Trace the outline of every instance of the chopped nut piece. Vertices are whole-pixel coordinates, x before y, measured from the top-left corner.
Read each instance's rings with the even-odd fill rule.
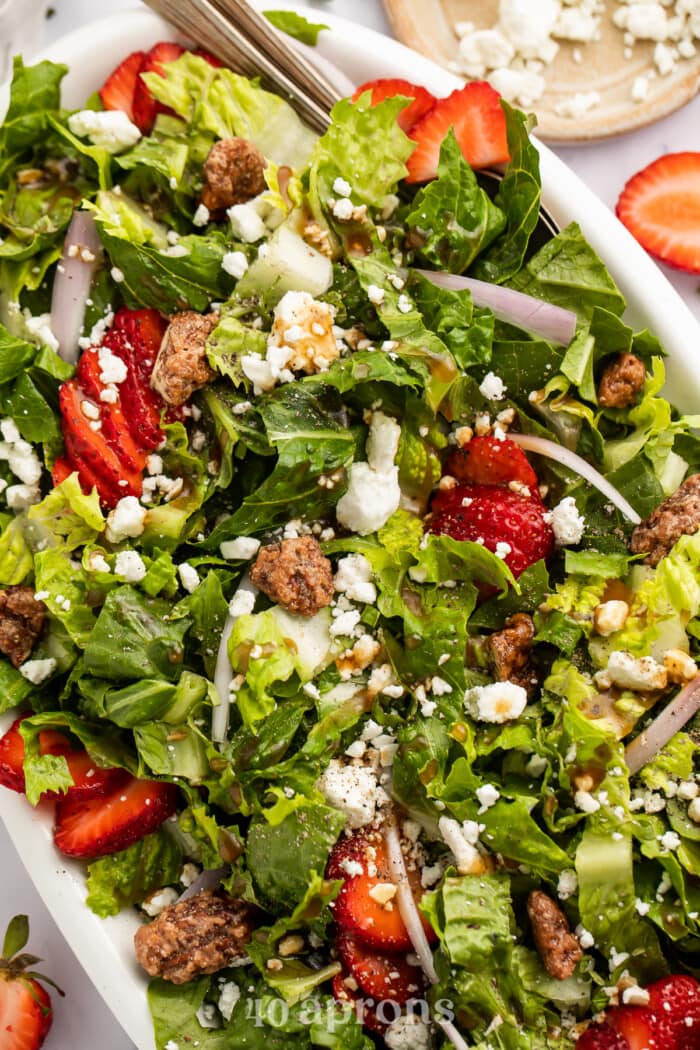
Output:
[[[605,368],[598,386],[598,403],[605,408],[626,408],[633,404],[644,386],[646,371],[644,362],[634,354],[628,353],[621,353]]]
[[[669,681],[678,684],[684,684],[694,679],[698,674],[698,667],[695,661],[690,655],[678,649],[671,649],[666,652],[664,656],[664,665],[668,674]]]
[[[305,948],[305,942],[303,936],[298,935],[289,935],[283,938],[279,943],[277,949],[279,955],[283,958],[298,954]]]
[[[244,957],[253,929],[251,906],[222,892],[203,891],[187,899],[179,901],[165,908],[153,922],[140,928],[134,938],[137,959],[146,972],[175,984],[183,984],[200,975],[215,973]]]
[[[204,165],[204,185],[201,196],[201,202],[212,213],[220,213],[233,205],[243,203],[257,196],[265,191],[266,185],[264,177],[265,159],[254,144],[242,138],[231,138],[218,141],[210,150]]]
[[[4,653],[16,669],[28,658],[43,629],[47,610],[43,601],[37,600],[33,588],[24,586],[10,586],[0,591],[0,652]]]
[[[583,953],[577,938],[572,934],[566,916],[560,907],[544,893],[536,890],[530,893],[527,903],[527,911],[532,925],[533,935],[538,952],[548,973],[557,980],[565,980],[572,975]]]
[[[385,882],[376,884],[369,890],[369,895],[372,899],[383,907],[387,906],[393,900],[397,893],[397,887],[394,883]]]
[[[202,315],[192,311],[184,311],[173,316],[165,333],[152,373],[151,384],[168,405],[179,406],[185,403],[196,390],[204,386],[214,378],[215,373],[208,363],[206,352],[206,340],[219,321],[218,313]]]
[[[489,638],[487,644],[488,655],[496,677],[500,681],[510,681],[524,688],[530,697],[537,686],[537,678],[530,660],[530,656],[536,631],[532,617],[523,613],[517,613],[507,619],[503,629],[492,634]]]
[[[630,549],[634,554],[643,553],[648,555],[644,562],[654,567],[667,554],[682,535],[694,535],[700,526],[700,474],[695,474],[685,480],[678,490],[658,506],[646,520],[636,526],[631,536]]]
[[[262,547],[259,552],[251,572],[252,583],[270,598],[293,613],[309,617],[330,604],[334,594],[333,573],[330,561],[323,555],[317,540],[309,535],[297,538],[288,539]]]

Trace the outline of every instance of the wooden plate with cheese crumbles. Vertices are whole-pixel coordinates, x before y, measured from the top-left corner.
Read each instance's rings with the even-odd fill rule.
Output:
[[[543,64],[544,94],[535,101],[515,99],[515,104],[538,115],[537,136],[550,142],[571,143],[607,137],[640,128],[668,114],[692,99],[700,88],[700,16],[680,15],[687,41],[680,48],[688,57],[678,53],[679,42],[665,36],[655,57],[657,41],[633,38],[612,20],[619,8],[626,14],[647,4],[624,4],[611,0],[597,4],[601,12],[595,41],[585,42],[556,38],[559,49],[551,62]],[[499,20],[499,0],[382,0],[399,40],[467,79],[491,79],[490,71],[465,73],[460,52],[461,23],[472,23],[476,31],[495,28]],[[527,10],[529,27],[538,22],[538,8],[559,5],[556,0],[507,0],[513,6]],[[592,7],[593,0],[586,4],[560,6],[566,17],[577,19],[585,6]],[[665,18],[673,18],[684,10],[683,0],[663,8]],[[508,95],[496,78],[493,83],[502,94]]]

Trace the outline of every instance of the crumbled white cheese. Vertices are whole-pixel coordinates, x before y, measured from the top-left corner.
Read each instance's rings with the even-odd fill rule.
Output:
[[[200,581],[199,575],[196,569],[187,562],[178,565],[178,573],[182,586],[188,593],[192,593],[199,585]]]
[[[635,39],[641,40],[664,41],[668,36],[668,20],[666,11],[660,3],[646,2],[626,4],[618,7],[613,16],[614,24],[631,34]]]
[[[180,876],[180,883],[186,888],[192,885],[200,874],[199,868],[194,864],[190,862],[186,862],[183,866]]]
[[[130,121],[126,113],[121,110],[100,111],[84,110],[72,114],[68,119],[68,125],[71,132],[78,137],[87,138],[95,145],[114,155],[133,146],[142,137],[139,128]]]
[[[314,299],[307,291],[289,291],[282,298],[275,308],[272,328],[268,341],[266,360],[271,363],[273,370],[289,366],[291,370],[312,374],[327,370],[333,361],[338,358],[341,346],[334,330],[335,311],[331,305]]]
[[[345,611],[341,611],[338,615],[334,616],[333,621],[329,629],[331,637],[351,635],[361,618],[361,614],[358,610],[350,609]]]
[[[629,614],[629,604],[623,600],[610,600],[598,605],[595,609],[593,615],[593,622],[596,633],[602,636],[607,637],[623,629]]]
[[[144,531],[147,512],[140,504],[137,498],[133,496],[129,496],[121,498],[116,506],[108,515],[105,532],[108,541],[116,544],[127,538],[134,538],[140,536]]]
[[[427,1024],[417,1014],[405,1014],[392,1021],[384,1033],[384,1041],[389,1050],[430,1050],[431,1042],[430,1030]]]
[[[367,289],[367,294],[371,303],[375,305],[380,305],[383,303],[385,296],[385,290],[374,284],[370,284]]]
[[[335,590],[346,595],[350,600],[365,604],[375,604],[377,597],[376,585],[372,582],[373,571],[370,562],[364,555],[357,554],[355,555],[347,555],[339,560],[334,580]]]
[[[371,468],[378,473],[391,473],[398,450],[401,434],[401,428],[396,420],[380,411],[375,411],[372,416],[371,424],[366,446],[367,460]]]
[[[674,831],[668,831],[659,837],[659,841],[662,848],[667,851],[675,851],[680,847],[681,843],[680,836]]]
[[[57,667],[57,663],[55,659],[51,658],[27,660],[19,666],[19,672],[26,680],[37,686],[42,684],[53,674]]]
[[[688,817],[695,823],[700,823],[700,798],[697,797],[693,798],[688,807]]]
[[[590,792],[583,790],[577,790],[574,796],[574,804],[580,811],[590,815],[596,812],[600,809],[600,803]]]
[[[488,372],[480,384],[479,389],[482,396],[490,400],[500,400],[505,396],[506,388],[501,378],[493,372]]]
[[[32,340],[48,347],[57,352],[59,349],[59,343],[56,337],[51,330],[51,316],[49,313],[33,316],[29,312],[25,310],[24,315],[24,326],[27,334]]]
[[[492,723],[503,723],[517,718],[521,715],[527,704],[527,693],[523,687],[509,681],[491,683],[484,686],[476,686],[466,691],[464,700],[465,706],[471,715],[477,720]]]
[[[203,227],[207,225],[210,219],[210,212],[206,204],[200,203],[195,212],[192,220],[194,225],[198,227]]]
[[[460,824],[457,820],[446,817],[440,817],[438,824],[438,829],[443,840],[452,852],[458,872],[463,875],[479,873],[483,871],[483,860],[476,846],[478,839],[478,825],[474,822],[467,822]],[[465,829],[466,823],[470,825],[474,824],[477,830],[476,840],[472,832],[472,828]]]
[[[481,814],[496,804],[500,797],[500,792],[494,785],[487,783],[476,790],[475,794],[480,806],[478,813]]]
[[[123,577],[126,583],[134,584],[142,581],[146,575],[147,569],[142,557],[135,550],[127,550],[118,553],[115,560],[115,573]]]
[[[400,505],[401,494],[398,478],[398,468],[394,464],[400,438],[400,428],[397,422],[382,412],[373,412],[367,444],[368,462],[355,462],[350,467],[348,488],[335,507],[338,521],[352,532],[366,535],[382,527]]]
[[[255,605],[255,595],[253,591],[243,588],[239,588],[232,598],[229,604],[229,614],[233,617],[238,617],[252,613]]]
[[[593,935],[580,924],[576,928],[576,934],[582,949],[587,950],[591,948],[595,945],[595,941]]]
[[[698,797],[700,793],[700,789],[695,781],[688,780],[679,783],[677,793],[677,798],[682,801],[691,801]]]
[[[578,92],[569,97],[558,102],[555,107],[555,111],[557,115],[570,120],[580,120],[591,110],[600,104],[601,98],[599,92],[593,90],[588,92]]]
[[[631,653],[617,650],[611,653],[609,657],[605,673],[612,684],[624,689],[643,692],[662,689],[666,688],[668,676],[666,668],[659,664],[650,656],[635,658]]]
[[[557,887],[557,894],[560,900],[567,900],[577,891],[578,885],[577,873],[572,869],[564,869],[559,876]]]
[[[237,537],[236,539],[220,543],[220,552],[222,557],[227,560],[251,560],[257,553],[261,544],[260,540],[252,537]]]
[[[241,997],[241,989],[234,981],[229,981],[224,983],[221,989],[218,1001],[219,1010],[226,1022],[230,1021],[234,1009]]]
[[[500,68],[494,70],[487,75],[488,81],[495,90],[510,102],[526,107],[531,107],[540,99],[544,92],[546,84],[543,76],[535,71],[524,69]]]
[[[559,546],[576,545],[581,541],[585,527],[585,518],[580,515],[574,498],[570,496],[563,498],[551,512],[551,523],[557,545]]]
[[[99,572],[110,573],[111,569],[109,564],[103,555],[98,551],[94,551],[89,555],[88,562],[88,570],[92,572]]]
[[[237,279],[242,278],[248,268],[248,260],[244,253],[240,251],[226,252],[222,260],[221,265],[225,272]]]
[[[12,510],[18,512],[23,511],[41,501],[41,495],[38,486],[34,486],[25,484],[16,484],[6,488],[5,493],[8,507]]]
[[[351,195],[352,189],[351,185],[343,177],[337,177],[333,184],[333,192],[340,197],[348,197]]]
[[[328,803],[336,808],[346,816],[349,827],[355,829],[365,826],[373,821],[376,813],[379,790],[375,774],[368,766],[346,765],[337,759],[332,759],[316,786]]]
[[[259,197],[242,204],[237,204],[230,207],[227,212],[233,234],[237,239],[246,243],[253,243],[265,236],[267,230],[260,213],[260,206]]]
[[[352,200],[347,197],[342,197],[334,201],[332,207],[333,214],[339,221],[344,222],[348,221],[353,218],[354,206]]]
[[[124,361],[116,355],[107,347],[100,347],[98,351],[98,361],[100,370],[99,377],[101,382],[105,384],[119,384],[125,381],[128,374],[128,370]]]
[[[151,917],[155,917],[161,913],[165,908],[174,903],[178,899],[179,893],[172,887],[166,887],[150,895],[142,904],[142,909]]]
[[[497,28],[472,31],[461,38],[459,45],[459,61],[460,70],[468,76],[482,78],[488,70],[493,70],[508,66],[515,56],[515,49],[509,39]]]

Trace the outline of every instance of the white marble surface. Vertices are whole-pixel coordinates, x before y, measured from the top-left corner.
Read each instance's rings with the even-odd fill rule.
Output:
[[[45,960],[45,968],[61,985],[66,993],[66,1000],[56,1000],[56,1019],[45,1045],[48,1050],[86,1050],[98,1046],[103,1050],[134,1050],[102,1002],[56,928],[51,917],[30,884],[17,854],[0,824],[0,869],[2,873],[2,902],[0,906],[0,929],[17,912],[28,912],[32,925],[31,949]],[[612,208],[625,181],[639,169],[663,153],[685,150],[700,151],[700,97],[675,114],[645,130],[609,141],[582,147],[561,148],[558,152]],[[139,7],[137,0],[54,0],[54,13],[45,26],[45,43],[98,17]],[[379,0],[305,0],[310,6],[347,17],[381,31],[390,32]],[[700,278],[667,269],[667,274],[700,321]]]

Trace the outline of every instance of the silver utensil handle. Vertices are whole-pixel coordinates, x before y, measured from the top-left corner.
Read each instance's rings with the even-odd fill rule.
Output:
[[[238,72],[250,77],[259,77],[264,85],[288,100],[304,122],[320,133],[325,132],[330,120],[330,109],[341,96],[336,87],[244,0],[145,0],[149,6],[183,32],[186,37],[200,44]]]

